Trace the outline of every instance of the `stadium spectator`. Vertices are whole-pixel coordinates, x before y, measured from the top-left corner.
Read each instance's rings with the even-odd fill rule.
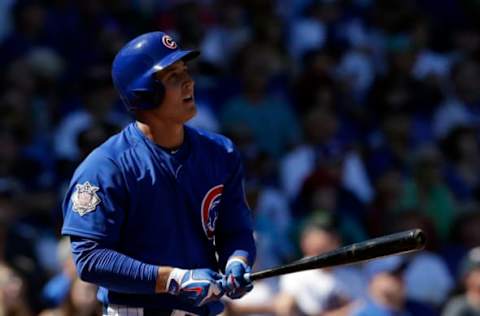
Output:
[[[364,286],[362,276],[355,268],[343,267],[328,269],[318,269],[289,274],[280,277],[280,291],[278,299],[277,315],[330,315],[346,315],[349,310],[354,299],[359,297]],[[341,242],[339,235],[335,230],[327,226],[316,223],[309,223],[301,230],[300,244],[302,255],[306,257],[317,255],[334,249],[340,246]]]
[[[463,259],[459,280],[465,290],[462,294],[452,298],[447,303],[443,311],[442,316],[476,316],[480,315],[480,248],[478,247],[470,250],[468,254]]]

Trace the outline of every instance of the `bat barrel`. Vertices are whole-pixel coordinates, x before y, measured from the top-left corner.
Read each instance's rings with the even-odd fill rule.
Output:
[[[317,256],[304,258],[285,265],[245,275],[245,279],[249,281],[253,281],[275,276],[296,272],[313,269],[337,266],[357,263],[385,256],[410,252],[422,249],[425,245],[426,241],[426,237],[424,233],[421,229],[414,229],[372,239],[340,248]]]

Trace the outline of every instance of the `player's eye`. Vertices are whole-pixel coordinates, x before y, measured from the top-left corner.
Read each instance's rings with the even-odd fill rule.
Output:
[[[171,74],[167,77],[167,80],[169,83],[176,84],[180,83],[187,79],[188,76],[189,78],[189,74],[187,69],[181,69],[183,70],[176,71]]]
[[[175,82],[179,81],[179,79],[180,77],[178,73],[174,72],[167,76],[166,81],[170,83],[177,83]]]

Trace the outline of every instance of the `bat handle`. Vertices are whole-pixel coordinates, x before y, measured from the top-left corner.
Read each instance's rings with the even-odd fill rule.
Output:
[[[251,283],[252,282],[251,277],[251,273],[245,273],[243,277],[244,279],[247,283]]]

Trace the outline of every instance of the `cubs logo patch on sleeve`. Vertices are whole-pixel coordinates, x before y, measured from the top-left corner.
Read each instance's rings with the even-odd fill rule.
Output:
[[[100,197],[96,193],[99,189],[99,187],[91,185],[87,180],[84,184],[77,184],[73,193],[71,199],[73,206],[73,211],[77,213],[81,216],[85,215],[87,213],[94,211],[96,207],[101,201]]]

